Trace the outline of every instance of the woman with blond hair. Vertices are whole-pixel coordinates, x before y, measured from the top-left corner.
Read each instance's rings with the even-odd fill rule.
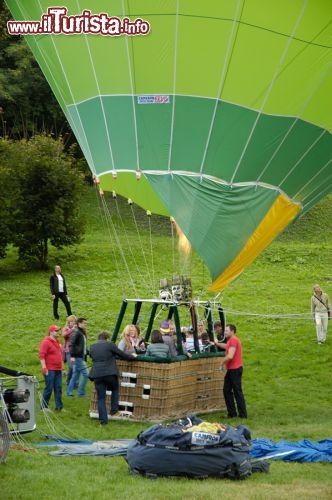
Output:
[[[64,339],[64,361],[68,364],[68,368],[66,380],[66,384],[68,385],[70,381],[72,375],[73,369],[73,363],[71,362],[70,349],[69,351],[70,342],[70,338],[72,333],[75,328],[77,323],[77,319],[75,315],[71,315],[67,317],[66,323],[62,331],[62,335]]]
[[[130,324],[132,325],[127,325],[124,329],[122,333],[121,339],[118,345],[118,348],[127,354],[132,354],[141,351],[145,351],[145,346],[144,342],[140,339],[138,329],[136,325]]]

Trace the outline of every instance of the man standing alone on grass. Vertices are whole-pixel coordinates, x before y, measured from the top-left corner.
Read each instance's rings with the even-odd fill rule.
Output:
[[[236,326],[232,324],[226,324],[225,333],[227,339],[227,343],[215,342],[216,347],[225,348],[225,356],[221,363],[221,370],[225,366],[227,370],[224,380],[223,392],[227,409],[228,418],[233,418],[238,416],[241,418],[247,418],[247,413],[245,400],[242,388],[242,374],[243,370],[242,355],[242,346],[240,341],[236,335]]]
[[[45,381],[45,388],[43,392],[41,407],[42,410],[47,410],[52,391],[54,390],[55,406],[55,411],[61,411],[63,407],[62,400],[62,381],[63,359],[63,353],[62,346],[58,339],[61,329],[56,325],[51,325],[49,328],[49,335],[41,341],[39,351],[39,358],[41,363],[42,371]]]
[[[53,314],[55,319],[58,320],[59,318],[58,308],[58,304],[59,298],[65,306],[66,310],[68,316],[72,315],[70,303],[67,293],[66,281],[61,271],[61,267],[58,265],[56,265],[53,273],[50,278],[50,285],[51,295],[53,302]]]

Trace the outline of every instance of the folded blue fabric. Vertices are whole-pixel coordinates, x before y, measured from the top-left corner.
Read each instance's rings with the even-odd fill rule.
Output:
[[[252,440],[252,448],[250,452],[250,458],[269,458],[277,460],[305,462],[332,462],[332,440],[328,439],[317,441],[306,439],[296,442],[280,441],[276,443],[270,440],[257,438]]]

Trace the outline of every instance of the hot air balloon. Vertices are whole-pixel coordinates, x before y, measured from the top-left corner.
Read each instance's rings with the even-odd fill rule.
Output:
[[[65,12],[48,11],[55,3],[48,0],[6,0],[15,20],[40,22],[25,37],[55,94],[102,189],[111,190],[128,197],[151,212],[172,216],[209,269],[212,279],[211,290],[222,290],[244,270],[288,224],[308,210],[332,190],[331,156],[332,84],[331,62],[332,16],[331,2],[324,0],[283,0],[268,3],[262,0],[93,0],[67,0]]]

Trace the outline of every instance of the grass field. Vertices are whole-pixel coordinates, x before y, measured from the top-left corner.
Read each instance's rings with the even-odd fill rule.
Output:
[[[253,438],[263,437],[277,441],[283,439],[294,441],[305,439],[319,440],[332,438],[332,418],[331,375],[332,345],[331,338],[322,346],[315,344],[315,333],[309,307],[312,285],[317,282],[332,296],[332,233],[331,229],[332,209],[330,195],[312,211],[283,233],[246,271],[241,277],[216,298],[224,307],[228,322],[236,323],[243,346],[245,367],[243,379],[249,417],[245,424],[250,428]],[[65,412],[60,415],[51,412],[51,421],[47,421],[39,410],[37,431],[24,435],[23,445],[12,446],[5,463],[0,464],[1,499],[53,499],[57,498],[120,499],[250,499],[332,499],[331,464],[271,462],[270,474],[256,474],[242,482],[208,480],[202,481],[182,479],[153,481],[129,475],[124,458],[74,457],[50,457],[47,449],[33,446],[48,434],[79,439],[103,439],[134,438],[150,422],[112,422],[105,428],[98,427],[98,422],[88,416],[89,400],[64,397]],[[154,216],[148,217],[139,209],[134,209],[121,199],[108,201],[111,218],[103,211],[93,189],[89,189],[82,207],[88,219],[88,230],[84,242],[77,248],[60,250],[51,249],[50,266],[60,263],[66,277],[74,313],[89,318],[89,341],[93,342],[101,329],[113,330],[123,298],[152,297],[158,293],[159,278],[172,277],[173,273],[191,273],[195,298],[215,300],[215,296],[207,291],[210,279],[207,271],[196,255],[188,257],[178,256],[168,220]],[[39,344],[53,320],[48,284],[50,272],[25,271],[17,262],[15,250],[10,249],[7,258],[0,262],[0,299],[1,365],[35,374],[40,382],[38,393],[44,388],[37,354]],[[225,414],[219,412],[202,416],[210,421],[227,422]],[[65,323],[64,309],[60,303],[60,327]],[[183,314],[182,322],[189,325],[189,320]]]

